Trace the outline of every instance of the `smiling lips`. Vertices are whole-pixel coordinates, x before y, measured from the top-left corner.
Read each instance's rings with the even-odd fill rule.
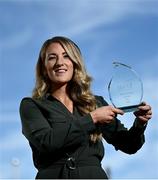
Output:
[[[66,69],[55,69],[55,72],[58,73],[64,73],[68,70]]]

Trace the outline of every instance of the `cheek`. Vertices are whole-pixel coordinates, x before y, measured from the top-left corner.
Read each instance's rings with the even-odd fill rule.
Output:
[[[45,68],[45,72],[46,76],[50,79],[52,75],[52,68],[50,66],[46,65]]]
[[[72,63],[70,67],[71,71],[71,75],[73,76],[74,72],[74,67]]]
[[[54,66],[55,63],[52,61],[47,61],[49,62],[45,63],[45,68],[47,72],[51,71]]]

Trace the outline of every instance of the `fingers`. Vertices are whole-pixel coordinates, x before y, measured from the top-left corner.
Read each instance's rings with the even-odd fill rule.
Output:
[[[147,115],[145,116],[137,116],[138,119],[143,121],[146,122],[153,117],[151,115]]]
[[[123,115],[125,113],[123,111],[112,106],[108,106],[108,112],[107,116],[106,123],[110,123],[110,122],[114,121],[115,117],[116,119],[117,114],[119,114]]]
[[[100,107],[90,113],[92,117],[94,123],[99,123],[103,124],[105,123],[109,123],[115,120],[115,119],[117,115],[118,114],[123,115],[124,113],[123,111],[112,106],[103,106],[101,107]]]
[[[118,114],[123,115],[124,113],[124,111],[120,109],[112,107],[112,111],[116,114],[114,115]]]
[[[151,111],[151,106],[146,104],[141,104],[138,108],[139,110],[150,111]]]
[[[146,103],[147,102],[142,102],[140,106],[138,107],[138,111],[134,112],[135,116],[141,120],[143,121],[147,121],[151,119],[152,117],[152,110],[151,106]]]
[[[109,106],[109,115],[106,122],[109,123],[113,121],[114,121],[115,117],[116,119],[117,114],[123,115],[125,113],[120,109],[116,108],[112,106]]]
[[[151,106],[146,104],[145,102],[144,105],[140,105],[138,108],[138,112],[142,113],[140,114],[148,115],[152,115],[152,110]]]

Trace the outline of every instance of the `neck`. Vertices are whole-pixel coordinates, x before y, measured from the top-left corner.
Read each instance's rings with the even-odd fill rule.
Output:
[[[57,99],[66,106],[69,111],[72,112],[73,112],[73,103],[69,96],[67,92],[67,87],[66,86],[62,86],[60,87],[56,88],[58,87],[52,89],[52,91],[51,95]]]

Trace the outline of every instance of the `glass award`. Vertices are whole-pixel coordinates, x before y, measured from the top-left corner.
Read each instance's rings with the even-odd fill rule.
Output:
[[[114,70],[113,75],[109,83],[108,88],[109,96],[112,103],[115,107],[121,109],[125,112],[130,112],[135,111],[142,101],[143,95],[143,84],[140,78],[134,70],[129,66],[118,62],[114,62],[113,64],[114,66]]]

